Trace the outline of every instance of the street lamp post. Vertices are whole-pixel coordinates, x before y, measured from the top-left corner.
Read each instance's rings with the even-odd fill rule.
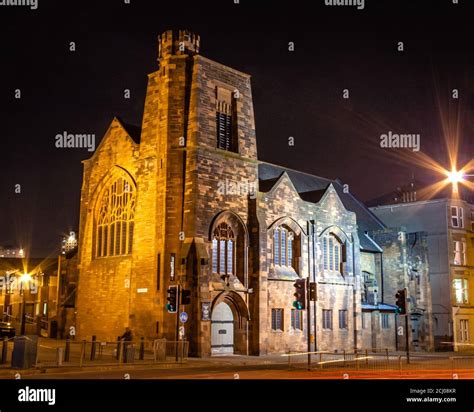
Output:
[[[21,287],[22,299],[21,323],[20,332],[21,336],[25,335],[26,319],[26,310],[25,312],[26,302],[25,286],[31,279],[31,275],[27,273],[26,273],[20,276]]]

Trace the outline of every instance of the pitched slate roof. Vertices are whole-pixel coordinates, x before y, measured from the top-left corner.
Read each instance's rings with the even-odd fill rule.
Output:
[[[333,180],[290,169],[264,162],[259,162],[258,168],[259,176],[259,187],[260,191],[265,192],[269,191],[274,185],[282,173],[286,172],[302,199],[309,202],[318,203],[330,184],[332,183],[345,208],[350,211],[356,213],[360,243],[362,249],[367,251],[376,252],[381,252],[381,248],[365,233],[386,228],[383,222],[376,217],[363,203],[358,200],[350,193],[345,193],[342,184],[339,180]]]

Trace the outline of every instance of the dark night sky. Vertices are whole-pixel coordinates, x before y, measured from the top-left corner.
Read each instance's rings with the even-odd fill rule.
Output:
[[[450,0],[400,1],[366,0],[364,10],[358,11],[353,7],[326,7],[323,0],[282,2],[254,0],[207,2],[131,0],[131,5],[125,5],[123,0],[69,1],[39,0],[38,11],[20,7],[0,7],[0,98],[2,143],[0,165],[0,244],[14,243],[31,248],[33,255],[56,254],[62,234],[77,227],[82,173],[81,160],[91,157],[87,149],[56,149],[54,136],[59,133],[94,133],[100,141],[114,115],[138,126],[141,122],[147,74],[157,69],[156,35],[167,29],[187,28],[201,35],[201,54],[252,75],[259,159],[323,176],[342,179],[361,200],[371,199],[408,182],[412,174],[428,184],[438,177],[415,165],[395,162],[379,144],[380,135],[390,130],[402,133],[421,133],[421,150],[443,164],[448,165],[436,95],[440,97],[442,112],[449,117],[459,109],[461,116],[461,164],[474,156],[474,62],[472,12],[463,0],[456,6]],[[453,86],[460,90],[460,100],[453,105],[449,98]],[[397,41],[405,42],[405,53],[396,52]],[[288,41],[295,41],[295,53],[287,52]],[[343,88],[350,89],[350,100],[342,100]],[[295,136],[295,147],[288,148],[287,136]],[[131,89],[132,99],[122,99],[125,88]],[[77,52],[69,52],[69,41],[76,41]],[[23,93],[20,101],[13,98],[17,87]],[[21,184],[22,194],[14,194],[15,184]]]

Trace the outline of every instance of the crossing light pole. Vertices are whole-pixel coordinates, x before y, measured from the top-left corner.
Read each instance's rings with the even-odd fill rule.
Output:
[[[294,297],[295,295],[295,300],[293,303],[293,307],[297,310],[304,310],[306,307],[306,279],[297,279],[294,284],[295,290]]]
[[[410,363],[409,342],[408,322],[407,301],[407,289],[405,288],[400,290],[396,294],[396,299],[397,313],[405,316],[405,337],[406,345],[407,363]]]

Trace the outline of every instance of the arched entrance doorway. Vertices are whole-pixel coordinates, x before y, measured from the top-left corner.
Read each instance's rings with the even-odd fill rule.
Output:
[[[230,355],[234,354],[243,355],[248,355],[249,317],[249,313],[246,304],[240,295],[233,291],[227,291],[221,293],[215,298],[212,306],[211,325],[211,355]]]
[[[220,302],[213,308],[211,319],[211,351],[212,355],[219,355],[234,354],[234,318],[233,313],[228,304],[224,302]]]

